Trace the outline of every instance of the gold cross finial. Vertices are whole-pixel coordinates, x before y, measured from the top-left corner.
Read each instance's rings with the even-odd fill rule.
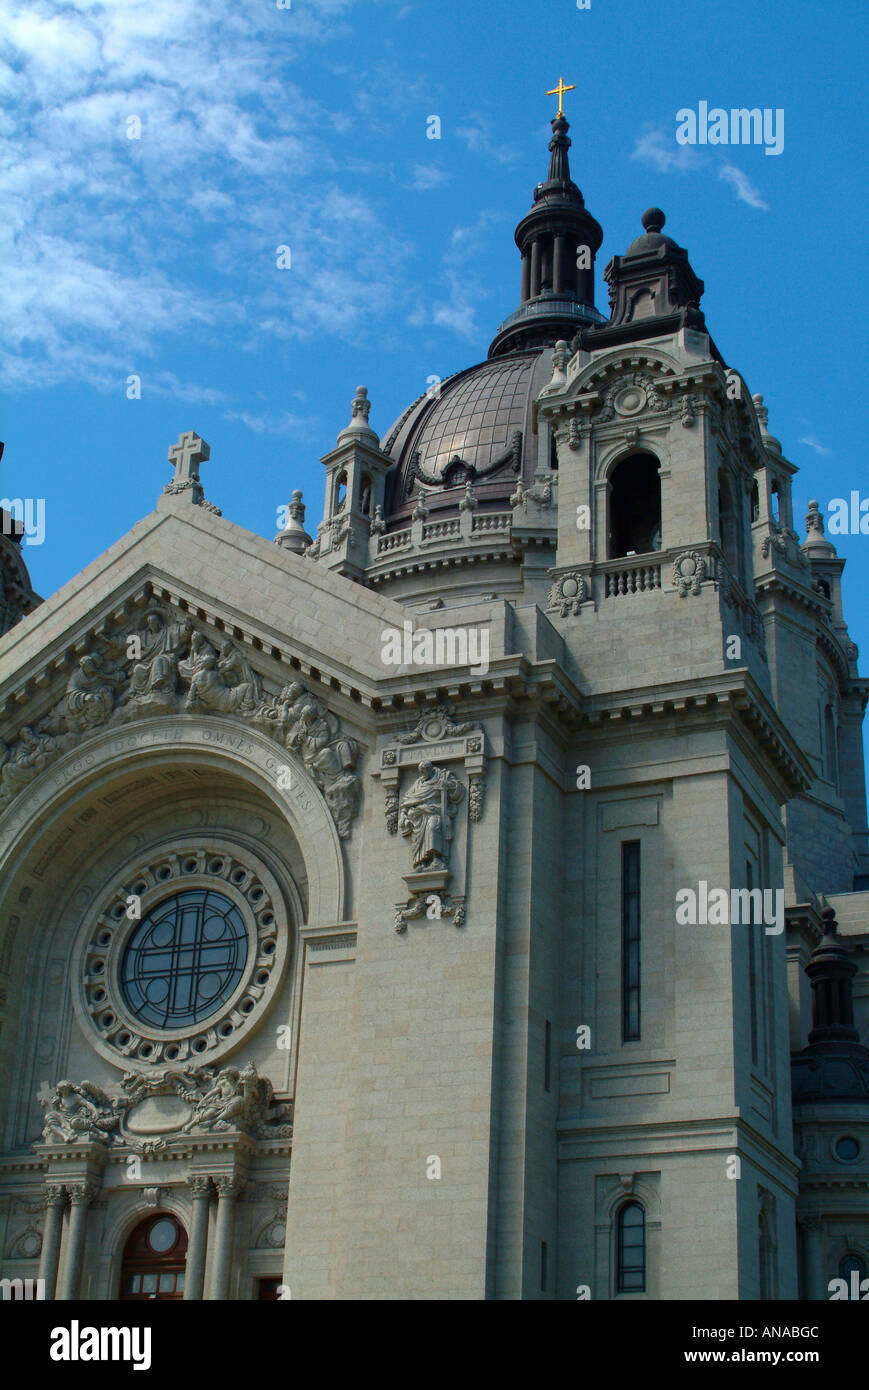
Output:
[[[562,78],[560,76],[558,86],[545,94],[550,95],[557,95],[559,99],[559,103],[557,116],[563,116],[563,96],[565,92],[576,89],[576,84],[565,85]]]

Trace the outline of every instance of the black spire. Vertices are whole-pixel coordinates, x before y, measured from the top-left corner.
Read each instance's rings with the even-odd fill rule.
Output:
[[[792,1056],[792,1093],[794,1105],[841,1101],[869,1103],[869,1048],[860,1043],[854,1020],[852,985],[857,968],[846,945],[838,936],[834,910],[827,906],[821,913],[824,928],[822,940],[812,952],[806,971],[811,983],[813,1026],[808,1036],[808,1046]]]
[[[838,936],[834,910],[826,906],[820,915],[824,924],[822,940],[812,953],[806,972],[811,982],[813,1027],[808,1036],[809,1045],[843,1042],[859,1043],[859,1035],[854,1025],[852,983],[858,969],[847,948]]]
[[[551,122],[552,132],[548,178],[534,189],[533,206],[516,227],[515,240],[522,257],[521,306],[504,321],[490,347],[489,358],[515,350],[554,344],[559,339],[571,339],[581,326],[604,322],[594,306],[594,260],[603,238],[602,228],[586,209],[582,193],[570,176],[568,122],[561,111]]]

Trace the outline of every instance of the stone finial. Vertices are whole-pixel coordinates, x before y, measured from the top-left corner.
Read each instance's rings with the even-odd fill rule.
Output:
[[[813,499],[809,501],[805,521],[807,532],[816,531],[822,535],[824,534],[823,515],[820,513],[818,501]]]
[[[770,433],[768,425],[768,409],[765,405],[763,397],[760,393],[751,396],[764,445],[778,454],[782,453],[780,441]]]
[[[368,423],[371,406],[366,385],[359,385],[356,390],[356,394],[351,404],[351,419],[349,424],[338,436],[338,442],[348,438],[364,438],[369,442],[373,439],[376,447],[379,447],[379,439]]]
[[[412,520],[417,521],[425,521],[429,513],[429,509],[425,504],[423,497],[421,495],[412,513]]]
[[[352,415],[352,419],[362,414],[367,425],[371,406],[370,402],[367,398],[368,394],[367,387],[363,385],[357,387],[356,395],[351,405]]]
[[[372,535],[376,535],[384,533],[386,529],[386,524],[383,515],[383,509],[381,503],[376,503],[373,518],[370,524],[370,531]]]
[[[297,489],[292,492],[291,500],[287,507],[287,518],[285,528],[274,537],[274,542],[284,548],[298,554],[302,554],[308,545],[312,544],[312,539],[304,528],[305,508],[302,500],[303,494],[301,490]]]

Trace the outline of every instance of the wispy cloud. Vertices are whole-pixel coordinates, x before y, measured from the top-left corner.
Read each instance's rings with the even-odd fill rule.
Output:
[[[428,314],[419,311],[413,322],[429,321],[438,326],[448,329],[462,337],[472,340],[478,333],[477,312],[489,293],[475,268],[485,264],[484,252],[492,233],[492,229],[504,220],[503,215],[483,210],[473,223],[456,227],[452,232],[449,245],[443,257],[441,277],[448,287],[447,297],[433,300]]]
[[[707,147],[702,151],[693,145],[681,145],[676,142],[674,129],[648,123],[637,137],[631,158],[651,166],[660,173],[707,171],[718,170],[718,178],[731,186],[738,199],[759,210],[769,210],[769,205],[743,170],[729,162],[719,163],[720,158]]]
[[[829,455],[833,452],[828,448],[820,443],[814,436],[804,436],[797,441],[811,448],[821,455]]]
[[[411,187],[423,191],[441,186],[450,179],[450,175],[442,166],[435,164],[423,164],[415,163],[411,172]]]
[[[519,156],[519,151],[505,143],[500,132],[496,136],[491,118],[480,113],[472,113],[464,124],[456,128],[456,133],[471,152],[485,155],[489,159],[501,164],[513,163]]]
[[[763,210],[769,210],[769,204],[764,200],[755,186],[742,170],[731,164],[725,164],[719,171],[719,179],[726,181],[735,189],[738,198],[753,207]]]
[[[701,160],[695,148],[688,145],[680,145],[676,143],[674,133],[669,133],[660,127],[648,125],[640,132],[630,158],[649,164],[660,172],[670,172],[674,170],[687,170],[699,167]]]
[[[206,346],[232,338],[243,346],[254,332],[302,338],[323,330],[346,338],[367,314],[370,331],[390,308],[404,253],[375,198],[338,191],[343,170],[330,144],[333,113],[295,85],[294,71],[311,45],[339,33],[353,0],[307,0],[288,11],[265,5],[252,14],[228,0],[0,0],[0,93],[8,114],[0,116],[0,323],[0,380],[23,389],[72,377],[114,391],[122,368],[147,375],[150,360],[170,338],[197,336]],[[278,271],[274,254],[281,243],[293,246],[293,270]],[[156,389],[183,395],[189,388],[155,377]]]

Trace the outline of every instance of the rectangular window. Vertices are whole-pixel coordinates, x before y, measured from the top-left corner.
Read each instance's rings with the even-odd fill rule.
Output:
[[[548,1274],[547,1263],[547,1245],[544,1240],[541,1244],[541,1266],[540,1283],[541,1291],[546,1291],[547,1287],[547,1278]]]
[[[622,1035],[623,1041],[640,1039],[640,841],[622,843]]]
[[[752,1060],[753,1065],[758,1065],[758,995],[756,931],[760,929],[750,922],[746,926],[748,937],[749,967],[750,1032]],[[751,858],[746,859],[746,887],[750,890],[755,887],[754,865]]]
[[[545,1047],[544,1070],[544,1083],[545,1089],[548,1093],[551,1088],[551,1024],[548,1019],[545,1023]]]

